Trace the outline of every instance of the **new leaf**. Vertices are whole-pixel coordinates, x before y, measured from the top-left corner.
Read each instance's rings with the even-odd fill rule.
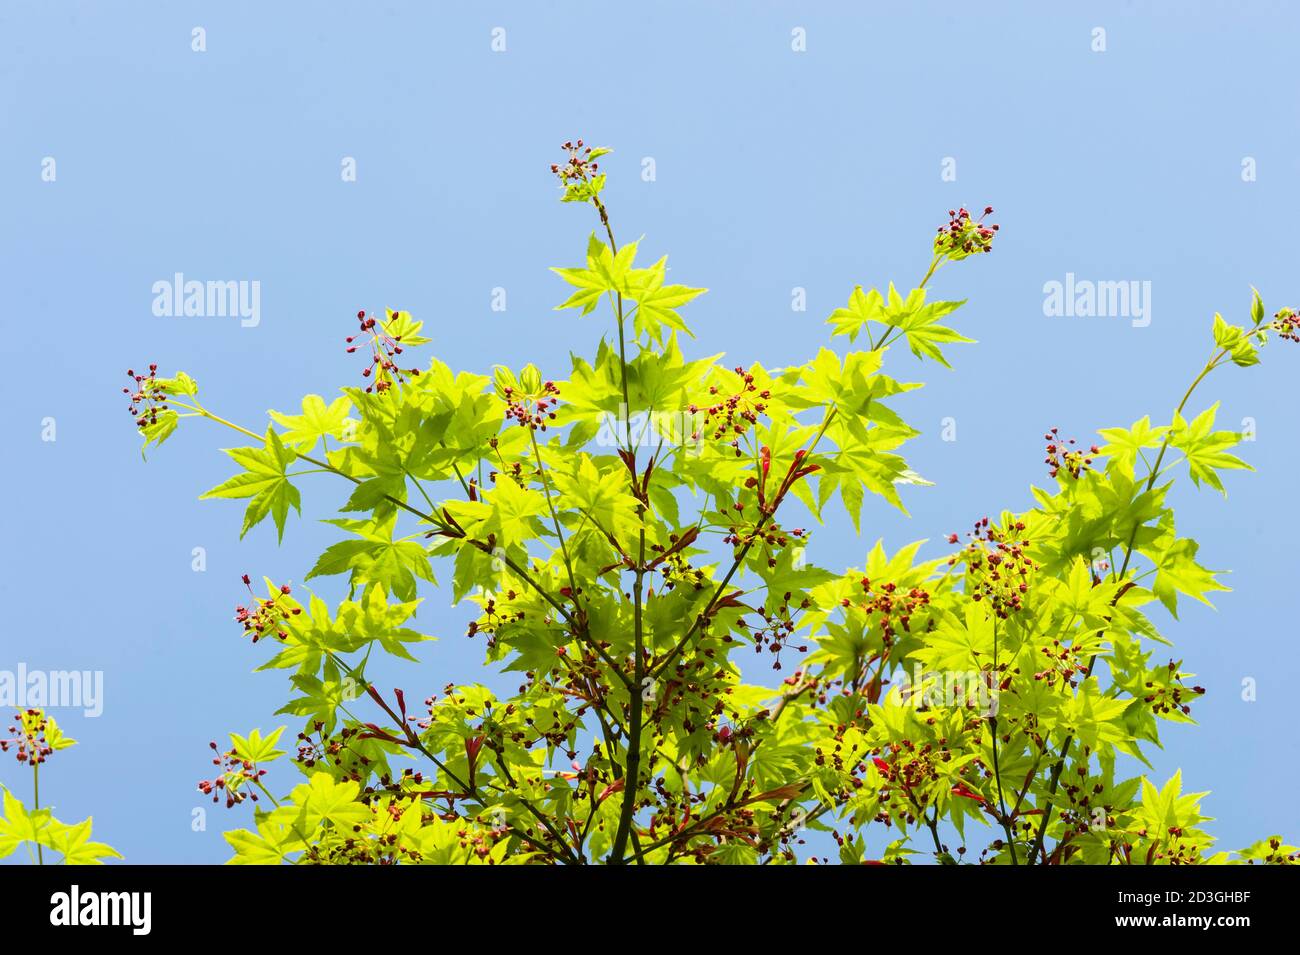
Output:
[[[297,457],[296,453],[285,448],[278,435],[268,426],[264,448],[249,447],[224,450],[232,459],[246,469],[201,496],[203,498],[252,498],[245,512],[240,538],[271,513],[277,529],[278,539],[282,540],[285,521],[290,506],[301,512],[299,492],[288,479],[287,468]]]

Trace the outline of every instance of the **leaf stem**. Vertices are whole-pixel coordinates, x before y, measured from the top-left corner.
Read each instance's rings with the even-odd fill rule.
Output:
[[[998,726],[996,715],[990,715],[990,724],[993,766],[998,796],[1002,827],[1007,838],[1013,865],[1019,866],[1018,856],[1010,819],[1007,814],[999,761]],[[993,622],[993,666],[992,677],[1000,683],[1001,679],[998,667],[998,633],[997,618]]]
[[[39,764],[34,756],[32,761],[33,779],[33,788],[34,792],[33,801],[33,807],[34,811],[38,811],[40,807],[39,772]],[[37,843],[38,865],[44,865],[43,850],[43,846],[38,837]]]
[[[553,499],[550,482],[546,475],[544,466],[535,432],[530,429],[529,434],[535,458],[537,462],[538,475],[542,484],[547,504],[558,540],[559,546],[566,569],[573,601],[577,604],[577,586],[572,563],[567,548],[564,534]]]

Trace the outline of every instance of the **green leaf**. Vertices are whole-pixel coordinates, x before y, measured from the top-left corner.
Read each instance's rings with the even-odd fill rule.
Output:
[[[66,736],[53,718],[47,714],[44,717],[46,725],[44,732],[47,745],[56,752],[76,745],[76,740]]]
[[[192,397],[197,396],[199,390],[196,381],[183,371],[178,371],[173,378],[159,378],[153,379],[152,384],[153,389],[164,392],[170,395],[178,395]]]
[[[1060,711],[1063,733],[1071,734],[1084,745],[1094,749],[1103,744],[1116,744],[1128,740],[1130,735],[1123,718],[1128,705],[1128,700],[1109,698],[1103,694],[1096,679],[1090,678],[1082,683],[1073,697],[1065,702]]]
[[[502,474],[493,489],[483,495],[490,508],[490,513],[483,526],[483,532],[495,533],[499,547],[507,548],[538,536],[541,532],[541,526],[537,519],[546,512],[545,497],[537,491],[522,487]]]
[[[606,174],[598,174],[590,179],[571,183],[567,186],[561,201],[566,202],[583,202],[588,201],[599,195],[604,188],[606,181]]]
[[[289,861],[287,853],[302,846],[302,836],[297,835],[304,830],[297,826],[293,815],[295,811],[292,807],[285,807],[288,811],[279,816],[279,812],[260,817],[257,822],[257,833],[243,828],[224,833],[225,839],[236,853],[226,864],[237,865],[278,865]]]
[[[22,802],[5,787],[0,787],[3,794],[3,815],[0,815],[0,858],[10,855],[20,845],[25,842],[41,842],[43,834],[53,819],[48,809],[35,810],[29,813]]]
[[[1228,431],[1211,431],[1218,407],[1216,403],[1188,424],[1180,415],[1175,415],[1171,445],[1184,453],[1192,481],[1199,486],[1202,481],[1226,495],[1226,491],[1218,474],[1218,470],[1235,469],[1254,470],[1247,463],[1232,454],[1226,453],[1225,449],[1240,443],[1240,434]]]
[[[419,542],[394,538],[396,511],[390,511],[384,518],[362,520],[334,519],[327,522],[357,535],[361,539],[340,541],[327,548],[319,557],[305,579],[350,572],[350,585],[378,585],[405,601],[414,599],[417,589],[417,578],[431,583],[436,582],[427,551]]]
[[[1217,582],[1213,572],[1200,565],[1195,559],[1199,545],[1193,540],[1188,538],[1176,539],[1171,524],[1166,526],[1164,534],[1150,545],[1140,549],[1156,564],[1156,577],[1151,591],[1169,610],[1177,618],[1177,593],[1181,593],[1209,606],[1213,606],[1204,594],[1216,591],[1228,591],[1227,587]]]
[[[1244,328],[1227,323],[1218,312],[1214,315],[1213,333],[1216,345],[1227,351],[1235,364],[1244,367],[1257,364],[1259,360],[1257,349],[1251,340],[1250,333]]]
[[[325,679],[310,674],[296,673],[289,680],[302,695],[291,699],[275,712],[305,717],[323,722],[326,732],[332,732],[337,722],[337,710],[350,703],[365,689],[354,670],[352,675],[342,678],[337,667],[331,660],[324,667]]]
[[[53,819],[45,834],[44,843],[60,853],[63,865],[103,865],[102,860],[110,858],[122,858],[121,854],[107,844],[89,841],[92,831],[92,818],[88,818],[80,823],[68,826]]]
[[[413,319],[409,312],[386,309],[386,318],[381,324],[384,333],[400,344],[403,348],[425,344],[431,339],[420,336],[423,323]]]
[[[629,294],[628,277],[637,249],[637,242],[626,243],[615,255],[606,244],[600,241],[593,232],[589,239],[587,254],[587,265],[585,269],[557,268],[551,269],[578,289],[570,298],[560,305],[556,309],[581,308],[583,315],[590,314],[602,296],[609,293]]]
[[[415,613],[419,605],[418,598],[390,604],[383,586],[378,584],[369,588],[360,602],[347,601],[340,606],[337,618],[339,626],[360,645],[376,642],[390,655],[412,661],[416,660],[406,648],[406,644],[433,640],[434,638],[403,626]]]
[[[1265,316],[1265,307],[1258,290],[1252,287],[1252,301],[1250,311],[1253,324],[1257,326],[1262,322]]]
[[[676,310],[707,290],[680,285],[663,285],[666,269],[666,256],[647,269],[632,270],[627,298],[637,303],[633,316],[635,334],[647,333],[658,344],[662,344],[662,329],[665,325],[674,330],[692,334]]]
[[[241,538],[269,514],[273,517],[278,533],[278,539],[282,541],[285,522],[290,505],[301,512],[299,492],[286,475],[288,465],[297,457],[295,452],[286,449],[272,428],[268,427],[263,449],[253,447],[226,449],[225,453],[246,469],[202,495],[201,499],[214,498],[252,498],[246,510],[240,534]]]
[[[287,415],[273,410],[268,413],[273,419],[288,430],[281,437],[282,441],[303,453],[311,452],[323,437],[332,437],[342,439],[348,426],[347,423],[352,402],[344,395],[327,406],[319,395],[311,394],[302,399],[303,414],[299,415]]]
[[[1152,428],[1149,416],[1144,416],[1129,429],[1119,428],[1102,429],[1097,433],[1109,443],[1101,449],[1100,453],[1109,457],[1128,478],[1132,480],[1136,460],[1143,450],[1158,448],[1162,443],[1169,429],[1163,426]]]
[[[939,344],[962,343],[973,343],[972,339],[966,338],[951,328],[938,324],[939,320],[963,305],[965,300],[957,301],[937,301],[918,307],[898,324],[906,336],[909,349],[919,358],[931,358],[946,367],[951,367],[939,348]]]
[[[284,753],[275,749],[275,745],[285,728],[281,726],[264,738],[259,729],[252,730],[246,738],[237,734],[230,734],[233,749],[240,758],[256,764],[272,761]]]
[[[176,411],[169,409],[158,412],[156,419],[140,428],[139,432],[145,439],[141,449],[142,457],[145,457],[145,453],[150,444],[159,446],[167,440],[175,431],[179,423],[179,417]]]
[[[309,782],[295,787],[292,796],[294,802],[314,825],[318,820],[323,820],[346,832],[353,826],[369,822],[372,815],[371,810],[357,800],[360,788],[355,781],[336,782],[327,773],[317,772],[311,775]]]
[[[826,322],[834,327],[833,336],[847,335],[852,343],[871,320],[883,322],[883,298],[878,290],[873,289],[866,293],[859,284],[854,289],[850,296],[847,306],[834,310]]]
[[[277,865],[286,861],[286,855],[276,844],[257,834],[245,829],[238,829],[222,833],[225,839],[235,852],[235,856],[227,864],[246,865]]]
[[[638,524],[636,499],[629,491],[626,469],[614,468],[602,474],[589,454],[581,454],[575,462],[576,467],[570,472],[553,471],[552,478],[555,486],[566,506],[578,509],[597,523],[599,527],[621,539],[625,539],[634,533]]]
[[[1172,829],[1189,829],[1207,819],[1199,813],[1199,803],[1206,793],[1181,794],[1181,771],[1176,771],[1163,788],[1158,789],[1146,779],[1142,779],[1142,804],[1139,818],[1154,838],[1162,838]]]

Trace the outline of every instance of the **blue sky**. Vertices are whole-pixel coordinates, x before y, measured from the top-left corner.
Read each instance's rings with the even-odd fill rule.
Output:
[[[878,535],[890,547],[959,530],[990,511],[1028,506],[1030,482],[1043,482],[1042,431],[1053,425],[1072,435],[1168,413],[1206,357],[1212,313],[1243,321],[1253,283],[1271,309],[1300,303],[1292,230],[1300,163],[1294,10],[1282,3],[898,4],[693,3],[265,4],[7,2],[0,10],[0,255],[4,264],[5,547],[0,668],[103,670],[104,714],[54,713],[83,745],[52,760],[41,788],[64,819],[94,814],[96,833],[136,862],[220,862],[233,819],[213,807],[205,832],[191,831],[209,738],[278,724],[283,678],[249,672],[259,661],[230,620],[243,572],[296,581],[336,532],[326,525],[334,488],[314,486],[280,548],[266,526],[238,542],[238,505],[195,499],[230,473],[216,428],[189,427],[143,464],[120,390],[126,369],[152,361],[193,374],[211,408],[254,427],[311,391],[328,395],[358,373],[342,346],[359,308],[403,307],[425,322],[436,354],[457,369],[532,361],[562,377],[570,350],[590,353],[598,327],[550,311],[568,292],[546,267],[579,263],[591,218],[559,202],[547,167],[569,137],[612,146],[608,202],[621,236],[642,236],[646,254],[669,253],[674,280],[711,289],[690,308],[695,352],[784,365],[827,342],[823,319],[856,285],[915,284],[949,207],[994,205],[1003,228],[994,254],[939,273],[935,294],[969,299],[958,325],[980,344],[956,350],[951,373],[894,351],[891,374],[928,380],[898,407],[925,434],[910,445],[910,463],[938,486],[908,493],[909,519],[875,505],[858,540],[844,521],[820,533],[820,557],[832,567],[858,563]],[[1259,437],[1243,451],[1259,472],[1230,476],[1228,502],[1212,491],[1177,493],[1180,532],[1199,539],[1205,564],[1234,571],[1216,612],[1193,605],[1166,631],[1208,692],[1197,727],[1171,727],[1154,761],[1160,778],[1182,765],[1188,791],[1214,790],[1207,806],[1225,847],[1299,827],[1294,722],[1297,515],[1290,503],[1300,425],[1292,412],[1300,350],[1272,344],[1261,368],[1219,371],[1193,404],[1221,399],[1220,422],[1255,421]],[[261,322],[154,316],[152,284],[180,272],[193,279],[260,281]],[[1089,280],[1151,282],[1150,325],[1119,318],[1046,317],[1043,286],[1071,274]],[[482,645],[463,638],[466,615],[432,593],[420,621],[442,639],[394,678],[409,686],[478,679]],[[10,762],[0,776],[24,795],[30,782]],[[806,288],[807,312],[791,311],[792,289]],[[207,571],[191,570],[193,547],[206,548]],[[493,288],[506,289],[507,311],[491,311]],[[1242,679],[1257,680],[1257,700],[1241,700]],[[941,440],[943,419],[956,419],[957,441]],[[345,156],[356,160],[356,182],[340,176]],[[192,50],[193,28],[205,29],[206,51]],[[56,441],[42,441],[43,419],[55,419]],[[945,157],[956,160],[956,181],[941,178]]]

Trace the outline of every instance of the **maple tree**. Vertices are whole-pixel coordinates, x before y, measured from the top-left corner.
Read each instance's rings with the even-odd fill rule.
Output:
[[[1215,851],[1198,794],[1184,793],[1179,774],[1161,783],[1130,775],[1167,722],[1187,722],[1201,694],[1145,610],[1226,589],[1177,529],[1166,495],[1181,477],[1223,491],[1220,471],[1247,466],[1230,451],[1242,436],[1215,426],[1216,407],[1188,410],[1205,377],[1223,365],[1252,366],[1271,334],[1295,340],[1300,319],[1286,308],[1269,319],[1257,292],[1241,326],[1215,315],[1211,355],[1166,422],[1106,428],[1090,447],[1046,433],[1047,480],[1028,511],[981,518],[937,556],[923,559],[921,541],[890,553],[877,541],[860,567],[839,573],[811,562],[812,525],[849,519],[859,531],[870,496],[901,509],[900,487],[926,484],[898,452],[917,433],[894,409],[894,398],[917,387],[882,370],[897,345],[947,366],[949,346],[970,342],[949,324],[962,302],[931,300],[926,287],[938,269],[991,250],[999,227],[958,209],[935,236],[922,280],[908,292],[857,288],[828,319],[832,339],[848,345],[777,370],[684,354],[690,328],[680,311],[704,290],[668,282],[665,258],[641,265],[639,242],[618,243],[605,202],[600,150],[574,142],[554,167],[566,202],[591,207],[597,219],[582,265],[554,270],[572,291],[559,310],[610,314],[593,352],[549,378],[533,365],[478,375],[409,356],[427,341],[409,312],[361,313],[346,350],[363,357],[362,381],[330,401],[311,394],[298,414],[273,412],[263,431],[244,429],[206,408],[191,377],[132,371],[128,395],[146,447],[163,443],[186,417],[241,431],[251,444],[225,452],[241,470],[203,496],[247,500],[241,536],[270,517],[281,538],[307,473],[348,493],[333,524],[347,535],[322,553],[307,578],[346,577],[348,597],[336,605],[267,580],[236,611],[244,633],[271,650],[260,668],[285,671],[293,693],[281,712],[298,720],[291,761],[280,748],[283,729],[233,736],[201,790],[231,807],[253,801],[251,822],[226,834],[236,863],[783,863],[808,857],[808,831],[828,831],[842,863],[979,862],[1016,865],[1294,862],[1300,850],[1274,835],[1238,852]],[[486,665],[519,675],[518,689],[502,696],[475,682],[433,687],[427,669],[414,676],[422,703],[366,679],[373,653],[414,661],[423,641],[416,610],[445,565],[454,601],[473,607],[467,631],[485,644]]]

